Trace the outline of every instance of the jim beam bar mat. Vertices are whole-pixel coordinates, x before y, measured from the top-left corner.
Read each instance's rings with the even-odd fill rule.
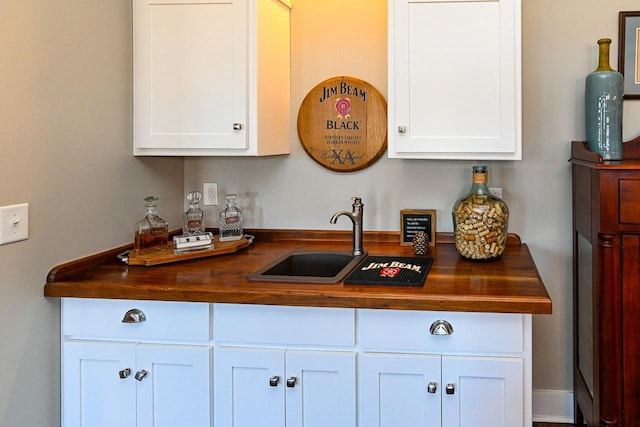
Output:
[[[433,258],[409,257],[367,256],[361,263],[346,279],[344,283],[349,284],[386,285],[411,286],[419,287],[423,285],[430,267],[433,261]]]

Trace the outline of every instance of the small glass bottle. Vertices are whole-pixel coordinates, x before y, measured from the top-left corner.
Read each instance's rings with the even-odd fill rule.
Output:
[[[199,202],[202,196],[200,192],[196,191],[190,191],[186,197],[190,204],[189,209],[183,214],[183,235],[192,235],[206,232],[205,231],[204,218],[204,214],[203,210],[199,208]]]
[[[225,198],[226,208],[220,212],[220,216],[219,231],[220,235],[219,239],[221,242],[238,240],[242,238],[243,236],[242,214],[236,205],[237,194],[228,194]]]
[[[452,210],[455,247],[459,254],[466,258],[482,260],[497,258],[502,254],[506,246],[509,210],[505,202],[490,192],[488,185],[486,166],[473,166],[473,182],[470,192],[456,202]]]
[[[134,227],[134,249],[138,251],[144,251],[159,250],[166,246],[168,242],[168,223],[157,215],[157,209],[156,205],[158,198],[153,196],[149,196],[144,199],[146,210],[145,218],[137,222]]]

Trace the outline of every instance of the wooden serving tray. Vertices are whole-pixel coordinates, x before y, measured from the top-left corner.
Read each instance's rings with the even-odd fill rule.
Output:
[[[131,250],[128,260],[128,265],[137,265],[150,266],[194,259],[232,253],[249,246],[250,242],[246,237],[242,237],[240,240],[224,242],[220,242],[218,236],[214,236],[213,241],[213,248],[209,249],[191,251],[174,253],[174,245],[172,241],[165,247],[154,252],[143,253],[139,253],[135,250]]]

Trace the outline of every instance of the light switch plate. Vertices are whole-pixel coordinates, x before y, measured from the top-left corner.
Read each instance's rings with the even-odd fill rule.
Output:
[[[29,204],[26,203],[0,207],[0,245],[28,239],[29,235]]]

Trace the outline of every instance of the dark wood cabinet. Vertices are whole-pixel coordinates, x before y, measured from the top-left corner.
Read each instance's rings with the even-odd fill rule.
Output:
[[[599,155],[588,150],[585,142],[572,142],[571,154],[573,191],[574,307],[574,374],[576,426],[638,426],[640,422],[640,138],[624,144],[624,159],[620,161],[603,161]]]

